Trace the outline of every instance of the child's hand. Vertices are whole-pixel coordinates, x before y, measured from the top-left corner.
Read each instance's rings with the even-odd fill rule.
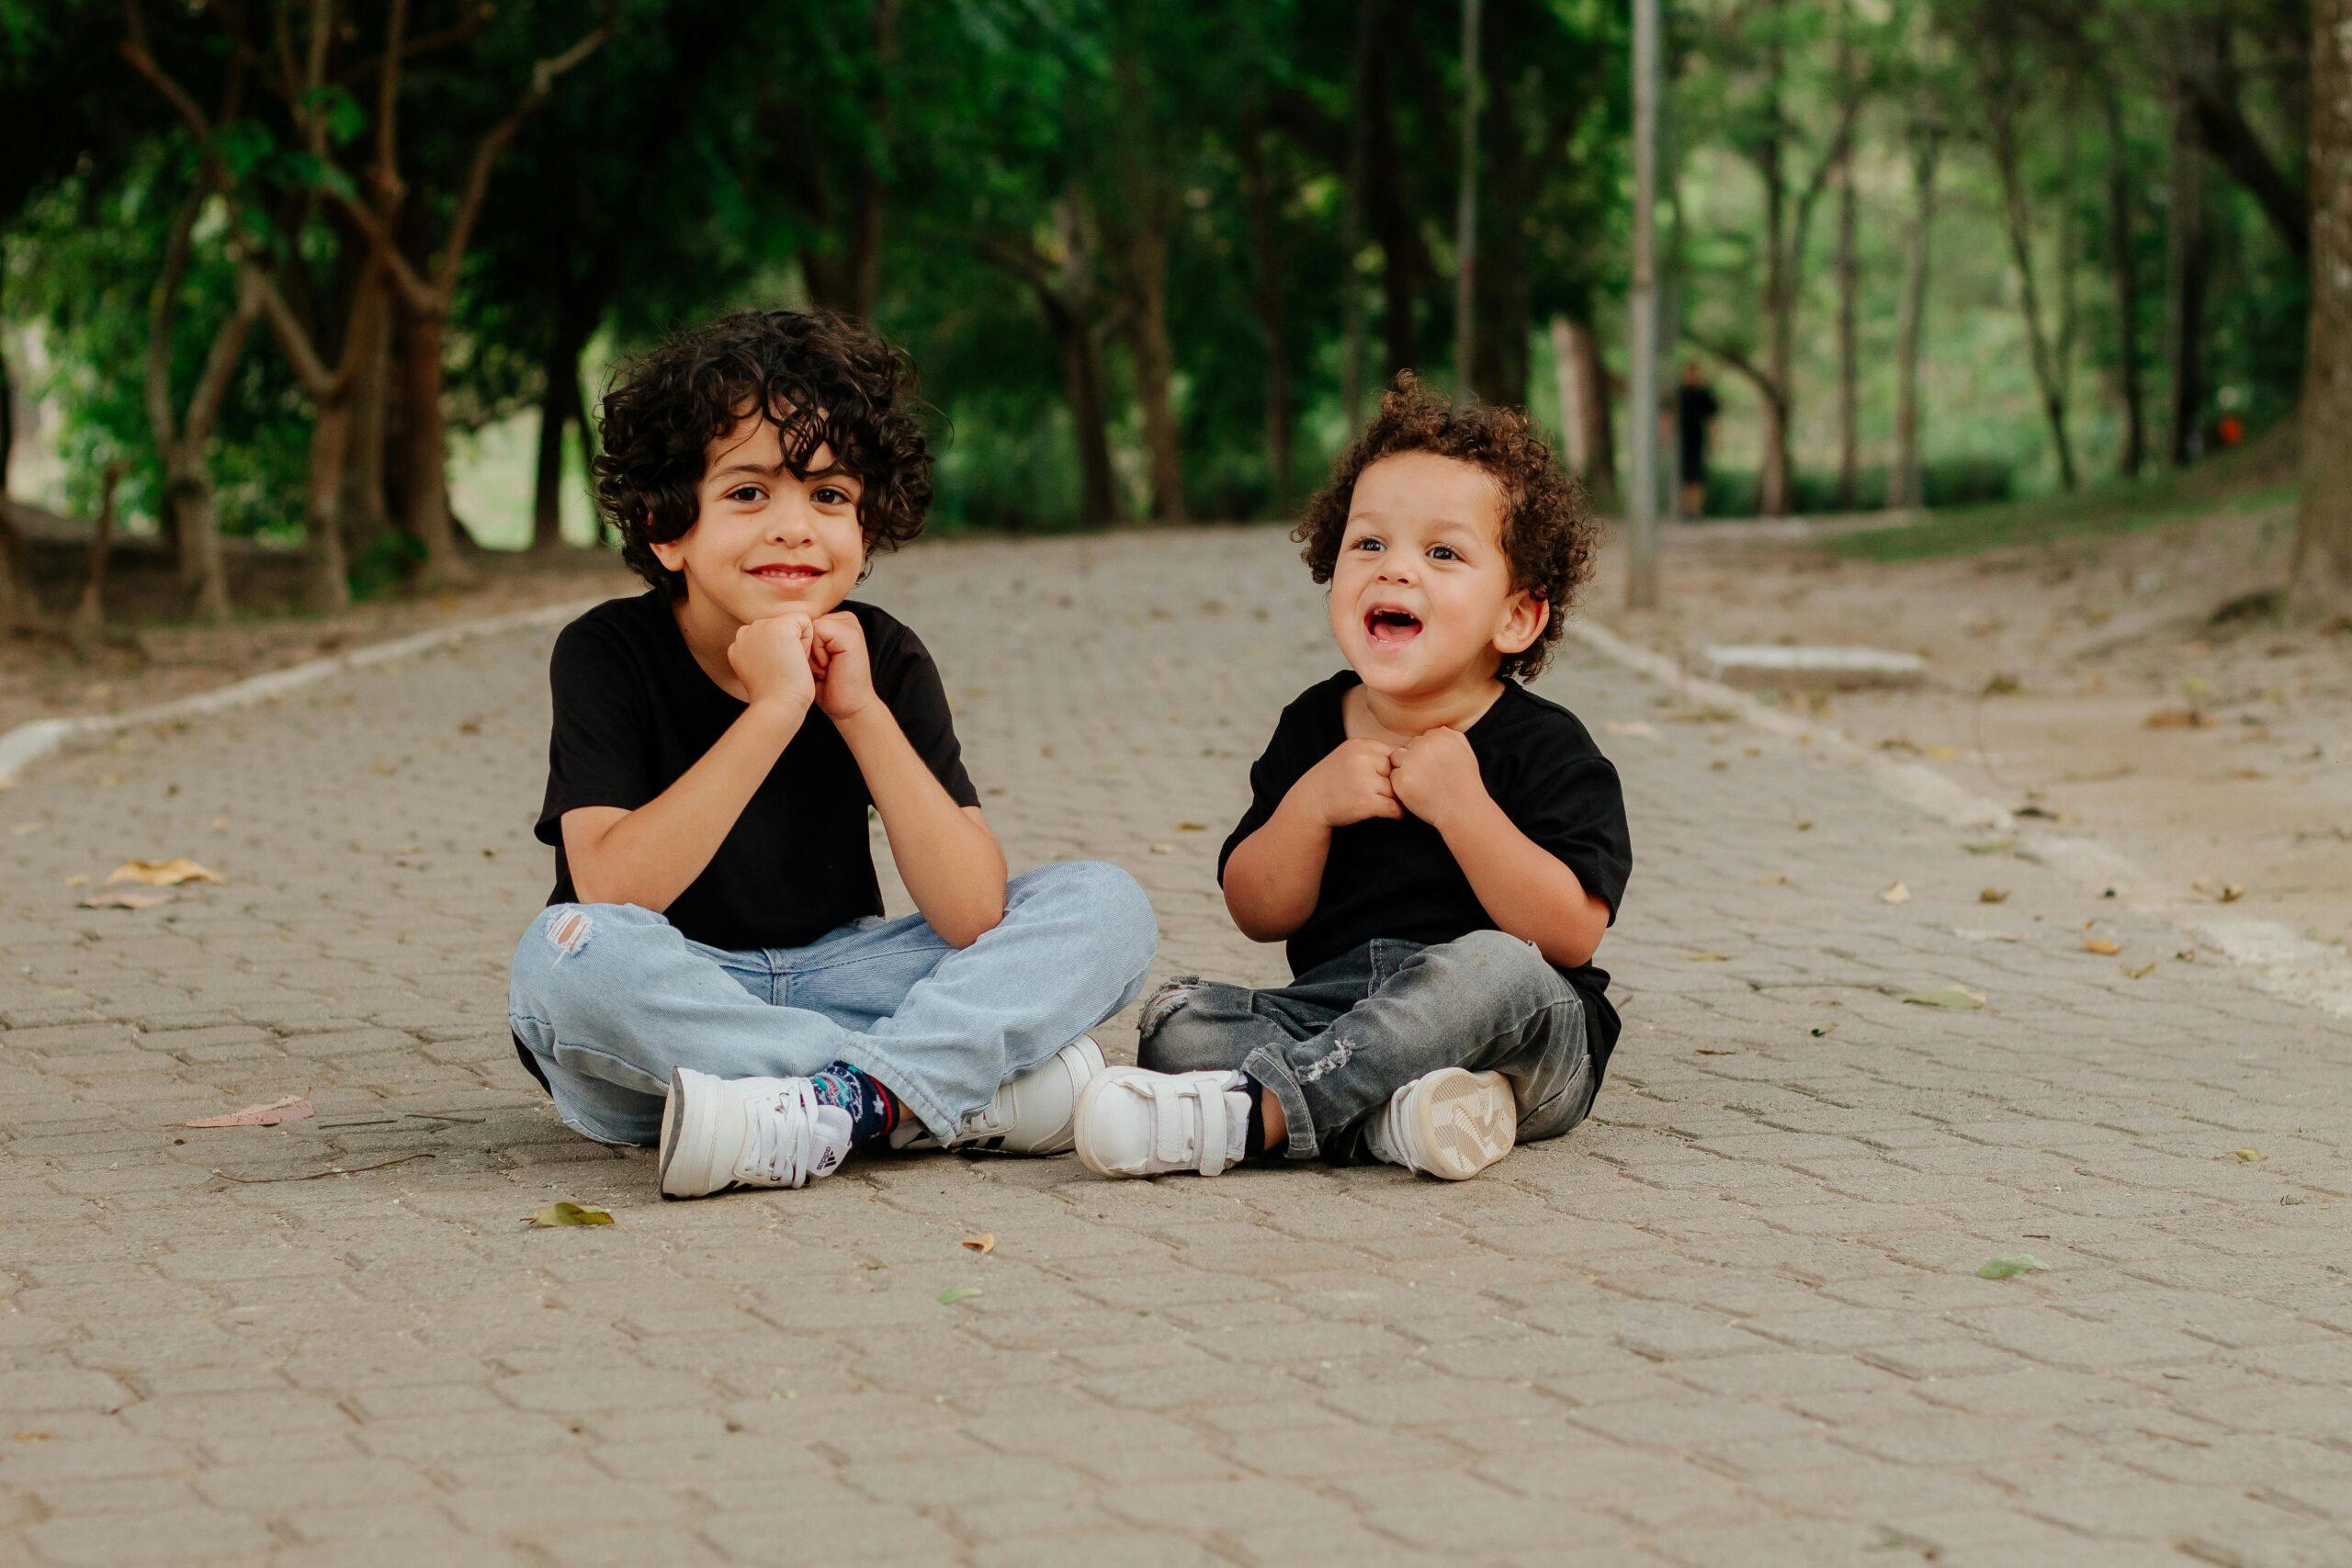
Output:
[[[822,710],[836,721],[852,717],[875,703],[868,654],[861,625],[851,612],[835,611],[814,621],[809,660],[817,688],[816,701]]]
[[[1440,727],[1425,732],[1394,750],[1389,784],[1404,807],[1424,821],[1443,830],[1447,818],[1463,807],[1487,797],[1476,756],[1464,733],[1448,727]]]
[[[729,665],[745,686],[750,705],[792,703],[803,712],[816,700],[816,687],[811,667],[812,622],[804,612],[790,611],[741,626],[727,649]]]
[[[1400,818],[1403,811],[1391,784],[1390,749],[1379,741],[1358,739],[1345,740],[1299,779],[1290,793],[1303,807],[1328,827],[1336,828],[1375,818]]]

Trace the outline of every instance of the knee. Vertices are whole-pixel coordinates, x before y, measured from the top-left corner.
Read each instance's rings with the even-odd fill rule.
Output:
[[[1444,957],[1490,983],[1506,984],[1550,980],[1555,974],[1537,945],[1500,930],[1486,929],[1470,932],[1443,945]]]
[[[1023,877],[1024,897],[1049,899],[1084,923],[1095,950],[1121,958],[1131,974],[1148,966],[1157,950],[1157,917],[1148,897],[1136,879],[1120,867],[1102,861],[1062,862],[1029,872]]]
[[[566,903],[548,906],[533,920],[518,944],[512,967],[512,1011],[542,1019],[581,994],[589,975],[610,956],[608,945],[646,924],[665,925],[661,916],[634,906]]]
[[[1183,976],[1162,986],[1146,1002],[1138,1021],[1137,1065],[1153,1071],[1178,1072],[1230,1068],[1238,1065],[1237,1043],[1242,1037],[1231,1025],[1228,1010],[1220,1009],[1212,983]]]

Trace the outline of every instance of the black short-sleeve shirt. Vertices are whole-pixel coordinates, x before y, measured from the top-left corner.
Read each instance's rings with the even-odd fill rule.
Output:
[[[599,604],[560,633],[550,661],[553,715],[548,787],[535,832],[557,852],[552,903],[577,901],[560,829],[562,815],[582,806],[637,809],[657,797],[701,758],[746,709],[695,662],[663,593],[651,592]],[[871,795],[847,745],[821,710],[813,707],[704,871],[663,912],[673,926],[693,940],[729,950],[799,946],[854,919],[884,912],[866,829]],[[865,634],[875,688],[921,757],[959,806],[976,806],[937,667],[913,631],[874,605],[848,602]]]
[[[1631,870],[1630,838],[1618,774],[1574,714],[1506,679],[1501,694],[1465,732],[1488,792],[1521,832],[1572,869],[1587,893],[1605,900],[1613,924]],[[1433,944],[1496,926],[1438,830],[1408,813],[1401,819],[1374,818],[1334,829],[1315,910],[1287,942],[1287,957],[1296,976],[1378,937]],[[1220,852],[1219,877],[1235,849],[1267,822],[1295,783],[1346,739],[1342,699],[1360,678],[1345,670],[1305,692],[1284,709],[1264,753],[1251,769],[1252,802]],[[1609,975],[1590,963],[1560,971],[1583,997],[1597,1074],[1603,1068],[1619,1032],[1619,1018],[1606,998]]]

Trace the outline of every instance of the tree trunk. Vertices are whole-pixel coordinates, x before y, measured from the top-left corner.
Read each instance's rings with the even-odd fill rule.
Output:
[[[1342,355],[1342,401],[1350,440],[1363,427],[1365,314],[1363,280],[1357,275],[1357,262],[1364,243],[1365,188],[1370,155],[1370,112],[1367,101],[1377,43],[1378,0],[1359,0],[1349,118],[1349,152],[1341,223]]]
[[[1903,290],[1897,331],[1895,374],[1895,409],[1887,499],[1890,508],[1916,508],[1925,503],[1919,438],[1919,373],[1930,267],[1937,178],[1941,145],[1939,133],[1930,128],[1916,135],[1913,147],[1913,171],[1916,203],[1907,238]]]
[[[126,469],[123,461],[117,459],[107,464],[103,474],[101,507],[93,530],[84,588],[66,622],[71,637],[77,645],[93,639],[104,626],[104,601],[106,581],[116,533],[119,486]]]
[[[1390,53],[1385,32],[1382,45],[1373,52],[1368,111],[1371,176],[1375,235],[1383,255],[1384,381],[1392,380],[1399,371],[1418,367],[1419,355],[1416,316],[1425,258],[1390,99]]]
[[[2177,107],[2171,155],[2167,272],[2166,352],[2171,392],[2166,446],[2168,460],[2176,467],[2191,463],[2202,453],[2202,416],[2204,401],[2204,302],[2211,255],[2206,224],[2204,151],[2195,117],[2184,102]]]
[[[1454,366],[1457,389],[1464,393],[1475,392],[1476,310],[1478,243],[1478,134],[1483,81],[1480,59],[1481,0],[1462,0],[1461,60],[1463,85],[1460,125],[1456,241]]]
[[[542,552],[560,549],[563,545],[561,499],[564,488],[564,448],[567,433],[577,424],[586,435],[579,368],[586,334],[578,328],[575,312],[562,311],[553,330],[544,365],[537,457],[532,549]]]
[[[1173,351],[1168,330],[1166,291],[1168,242],[1155,213],[1140,212],[1124,237],[1122,261],[1129,295],[1125,319],[1152,486],[1151,517],[1166,523],[1189,520],[1183,489],[1181,434],[1173,405]]]
[[[2313,85],[2311,120],[2311,301],[2301,437],[2301,492],[2299,531],[2290,581],[2290,602],[2296,609],[2320,613],[2352,611],[2352,0],[2313,0]]]
[[[304,522],[307,548],[306,605],[313,614],[334,614],[347,608],[351,603],[340,508],[351,421],[347,398],[342,397],[316,405],[309,452]]]
[[[446,320],[439,312],[413,310],[403,303],[395,316],[401,336],[400,362],[403,394],[402,466],[404,469],[402,527],[420,542],[425,553],[421,581],[427,586],[454,586],[470,582],[474,571],[459,552],[446,487],[447,423],[443,398]]]
[[[1254,110],[1246,118],[1240,139],[1240,158],[1246,207],[1251,239],[1251,305],[1258,321],[1263,360],[1264,437],[1270,496],[1276,513],[1287,512],[1291,497],[1292,460],[1291,371],[1283,286],[1285,276],[1278,212],[1280,197],[1264,162],[1262,117]]]
[[[1798,265],[1790,253],[1785,146],[1786,125],[1782,103],[1782,50],[1776,31],[1768,43],[1769,117],[1772,127],[1754,158],[1764,185],[1766,269],[1763,293],[1767,336],[1765,374],[1758,387],[1763,395],[1763,426],[1758,496],[1758,513],[1769,517],[1784,516],[1792,510],[1791,399]],[[1643,417],[1654,417],[1654,411],[1640,411]]]
[[[2032,254],[2030,205],[2025,186],[2015,118],[2016,107],[1996,91],[1990,114],[1992,149],[2002,193],[2006,228],[2019,282],[2022,322],[2026,333],[2031,370],[2052,434],[2063,488],[2071,491],[2079,486],[2068,431],[2068,410],[2061,367],[2045,334]]]
[[[1597,335],[1589,323],[1555,314],[1550,323],[1568,465],[1596,501],[1611,501],[1615,495],[1615,454],[1608,399],[1607,380]]]
[[[2136,477],[2144,462],[2146,445],[2139,325],[2140,285],[2134,245],[2133,185],[2127,130],[2120,93],[2112,78],[2101,73],[2101,106],[2109,144],[2108,179],[2109,240],[2117,318],[2117,374],[2125,427],[2118,470],[2126,478]]]
[[[387,487],[387,458],[391,434],[389,407],[391,390],[392,344],[385,310],[372,310],[361,324],[362,336],[352,393],[352,421],[343,488],[342,513],[346,551],[354,559],[378,547],[391,526]]]
[[[1857,504],[1859,472],[1859,269],[1857,253],[1857,194],[1850,139],[1839,155],[1837,175],[1838,211],[1835,267],[1838,303],[1838,385],[1837,414],[1838,447],[1836,509],[1850,513]]]

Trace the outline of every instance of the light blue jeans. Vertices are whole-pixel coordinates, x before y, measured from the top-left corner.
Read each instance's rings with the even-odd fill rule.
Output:
[[[1011,879],[1005,918],[966,949],[954,949],[919,916],[854,922],[801,947],[733,952],[687,940],[661,915],[632,905],[559,904],[543,910],[518,943],[512,970],[509,1019],[518,1046],[528,1053],[567,1125],[601,1143],[646,1145],[656,1142],[673,1067],[682,1066],[725,1077],[806,1076],[840,1060],[876,1078],[943,1139],[1002,1085],[1125,1007],[1138,994],[1156,950],[1156,924],[1149,900],[1127,873],[1102,862],[1050,864]]]

